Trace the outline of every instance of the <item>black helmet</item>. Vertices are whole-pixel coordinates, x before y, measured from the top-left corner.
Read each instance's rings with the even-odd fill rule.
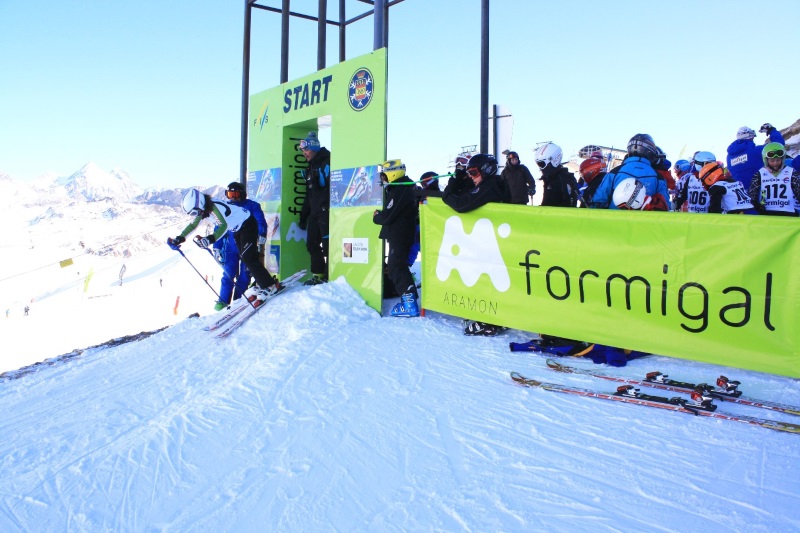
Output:
[[[485,175],[492,175],[496,174],[498,166],[497,161],[493,155],[489,154],[475,154],[470,159],[467,168],[477,168]]]
[[[231,182],[228,186],[225,194],[227,199],[235,201],[239,201],[243,200],[247,198],[246,190],[244,186],[239,182]]]
[[[647,134],[637,134],[632,137],[628,143],[627,148],[628,155],[633,156],[639,156],[647,159],[652,162],[655,162],[659,155],[659,150],[655,144],[651,136]]]

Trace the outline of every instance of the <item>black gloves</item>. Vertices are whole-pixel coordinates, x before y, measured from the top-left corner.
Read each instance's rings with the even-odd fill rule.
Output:
[[[216,241],[213,235],[209,235],[204,237],[197,235],[194,240],[195,244],[202,248],[207,248]]]
[[[776,128],[769,123],[764,123],[761,127],[759,131],[768,135]]]

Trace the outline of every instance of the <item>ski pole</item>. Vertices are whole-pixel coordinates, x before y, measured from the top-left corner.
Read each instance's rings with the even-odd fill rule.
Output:
[[[429,177],[419,181],[412,181],[413,184],[425,184],[430,181],[435,180],[441,178],[451,177],[456,175],[453,173],[448,173],[446,174],[438,175]],[[390,182],[388,183],[384,183],[385,186],[408,185],[408,182]]]
[[[178,252],[189,264],[194,270],[201,278],[204,282],[212,291],[217,297],[217,300],[220,300],[220,296],[208,282],[205,278],[196,268],[192,263],[185,255],[180,248],[175,248]]]

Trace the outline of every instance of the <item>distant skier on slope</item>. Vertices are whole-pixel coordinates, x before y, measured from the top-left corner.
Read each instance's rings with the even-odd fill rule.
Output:
[[[198,246],[206,248],[223,236],[226,231],[231,230],[240,253],[240,258],[255,279],[255,285],[246,291],[244,295],[251,302],[258,300],[256,306],[277,292],[279,288],[277,281],[271,276],[259,259],[258,250],[258,224],[254,215],[248,210],[229,201],[212,200],[210,196],[191,189],[184,197],[182,205],[185,212],[196,217],[177,237],[166,240],[170,247],[177,250],[190,234],[197,228],[201,221],[213,214],[219,223],[214,233],[203,237],[196,235],[194,241]]]

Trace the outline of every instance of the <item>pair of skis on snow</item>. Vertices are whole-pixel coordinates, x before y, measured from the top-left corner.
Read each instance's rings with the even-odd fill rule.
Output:
[[[781,431],[800,434],[800,424],[791,423],[743,415],[736,415],[716,411],[717,405],[713,403],[713,399],[717,399],[785,413],[800,416],[800,407],[743,397],[738,389],[739,382],[731,381],[721,375],[717,382],[719,387],[675,381],[658,372],[651,372],[642,380],[608,375],[598,371],[570,367],[548,358],[547,365],[550,369],[560,372],[585,375],[621,383],[616,392],[603,392],[541,381],[527,378],[516,372],[511,372],[511,378],[520,385],[581,396],[591,397],[664,409],[713,418],[731,420]],[[690,394],[690,398],[680,397],[664,397],[640,393],[636,386],[644,386],[677,392]]]
[[[203,328],[206,331],[211,331],[215,332],[213,336],[217,338],[223,338],[228,336],[250,318],[270,300],[298,283],[306,274],[307,270],[302,270],[280,281],[280,289],[275,293],[271,295],[258,306],[256,307],[243,296],[234,301],[232,305],[213,322]]]

